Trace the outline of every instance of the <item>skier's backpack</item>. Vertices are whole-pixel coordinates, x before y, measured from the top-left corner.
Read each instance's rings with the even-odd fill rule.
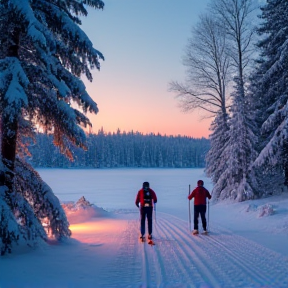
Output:
[[[144,196],[144,207],[152,207],[152,193],[148,187],[146,189],[146,186],[143,190]]]

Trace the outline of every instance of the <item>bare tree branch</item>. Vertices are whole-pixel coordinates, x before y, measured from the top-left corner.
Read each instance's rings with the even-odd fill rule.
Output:
[[[169,91],[175,93],[182,111],[187,112],[192,111],[196,109],[200,109],[207,112],[214,117],[219,111],[226,114],[227,107],[227,103],[226,89],[231,80],[230,76],[231,64],[229,52],[229,47],[226,40],[225,32],[219,23],[207,15],[202,15],[198,24],[192,31],[192,36],[188,41],[183,60],[183,65],[187,67],[186,74],[186,79],[184,84],[175,81],[169,82]]]

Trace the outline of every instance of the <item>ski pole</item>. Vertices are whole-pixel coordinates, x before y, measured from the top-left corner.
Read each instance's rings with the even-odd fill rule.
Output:
[[[154,203],[154,210],[155,214],[154,212],[155,225],[156,223],[156,203]]]
[[[157,231],[157,227],[156,223],[157,225],[156,216],[156,202],[155,204],[153,200],[153,206],[154,214],[153,212],[154,216],[154,225],[155,233]],[[158,231],[157,234],[158,236]]]
[[[207,229],[209,232],[209,199],[208,201],[208,210],[207,217],[208,215],[207,219],[208,217],[207,222]]]
[[[209,213],[210,207],[209,208],[210,204],[209,206],[210,202],[210,201],[208,198],[208,204],[207,219],[207,229],[211,228],[208,226],[210,226],[209,223],[210,223],[209,218]],[[211,198],[212,200],[213,191],[212,189]]]
[[[139,227],[140,229],[139,230],[141,231],[141,203],[138,208],[139,212]]]
[[[190,201],[188,198],[188,213],[189,225],[188,223],[189,227],[188,228],[189,232],[191,232],[191,210]],[[188,197],[190,194],[190,183],[189,186]]]

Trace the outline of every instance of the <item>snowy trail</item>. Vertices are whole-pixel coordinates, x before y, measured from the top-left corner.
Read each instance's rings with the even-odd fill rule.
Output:
[[[107,217],[94,218],[89,221],[72,225],[72,239],[66,243],[40,246],[38,251],[23,250],[20,254],[14,254],[0,259],[0,288],[73,288],[77,287],[94,288],[134,288],[138,287],[155,288],[261,288],[288,288],[288,258],[267,248],[212,223],[210,235],[198,235],[194,236],[188,231],[187,222],[169,214],[158,213],[157,224],[154,220],[153,234],[156,245],[151,247],[147,242],[141,243],[139,239],[139,214],[131,211],[122,210]],[[42,279],[40,284],[37,279]],[[5,268],[6,273],[1,272]]]
[[[160,212],[157,221],[154,225],[154,232],[155,246],[150,246],[146,243],[142,243],[138,240],[139,232],[139,223],[138,219],[133,220],[129,219],[124,234],[119,236],[120,246],[114,263],[115,271],[115,287],[214,287],[228,288],[235,287],[273,287],[281,288],[288,287],[288,259],[254,242],[233,234],[229,231],[213,225],[211,234],[194,236],[188,232],[187,223],[176,217]]]
[[[265,286],[274,287],[287,287],[288,279],[287,275],[288,267],[288,261],[282,256],[240,236],[234,235],[230,232],[226,230],[214,227],[210,235],[201,235],[193,236],[187,233],[186,223],[173,217],[173,221],[169,221],[163,217],[163,229],[170,230],[170,235],[176,235],[180,236],[177,240],[183,247],[187,247],[186,253],[190,261],[199,269],[203,279],[209,279],[207,284],[213,287],[261,287]],[[274,275],[278,275],[279,279],[274,279]],[[200,266],[205,265],[205,270]],[[209,276],[207,270],[211,272]]]

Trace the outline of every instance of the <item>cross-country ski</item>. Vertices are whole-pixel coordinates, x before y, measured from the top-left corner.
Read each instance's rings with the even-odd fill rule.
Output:
[[[152,239],[148,240],[148,242],[147,243],[152,246],[156,244],[155,243],[154,240],[150,240]]]

